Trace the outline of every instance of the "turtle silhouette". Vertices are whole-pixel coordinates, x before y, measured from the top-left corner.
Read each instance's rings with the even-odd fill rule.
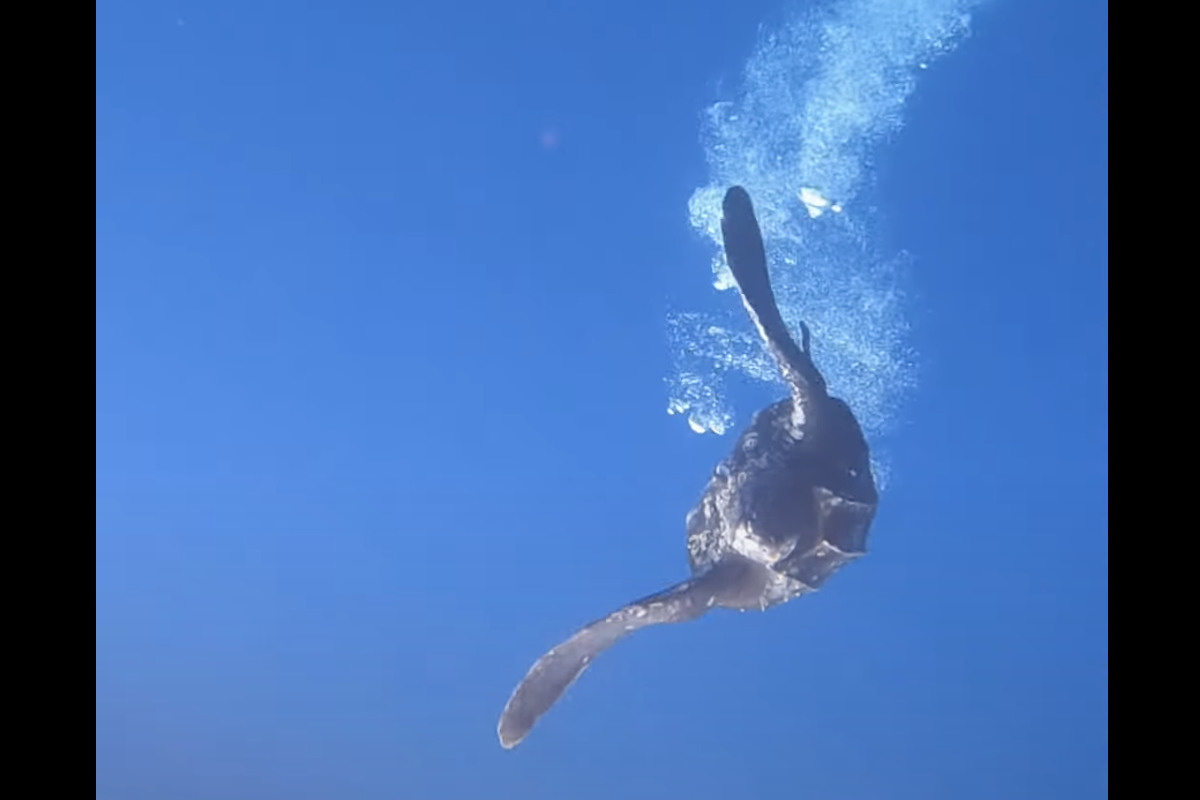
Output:
[[[537,660],[514,690],[499,719],[498,735],[503,748],[514,748],[599,654],[630,633],[648,626],[694,620],[713,608],[764,610],[816,589],[844,564],[864,554],[878,499],[867,442],[848,404],[828,393],[825,380],[811,358],[809,329],[800,322],[801,343],[794,341],[778,309],[770,283],[763,241],[750,197],[744,188],[734,185],[723,198],[721,226],[725,253],[747,312],[774,357],[790,395],[760,410],[741,434],[730,455],[717,465],[697,505],[687,514],[686,529],[691,578],[631,603],[585,626]]]

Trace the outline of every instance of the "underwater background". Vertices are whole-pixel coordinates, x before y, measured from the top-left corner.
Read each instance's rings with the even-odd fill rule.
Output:
[[[96,774],[97,800],[464,798],[1101,798],[1108,789],[1107,4],[1074,0],[869,0],[702,2],[317,3],[108,0],[97,5],[96,152]],[[752,412],[784,394],[729,282],[714,227],[721,190],[737,181],[755,197],[785,318],[810,323],[815,361],[864,422],[884,491],[867,553],[814,594],[761,614],[726,612],[637,634],[599,658],[513,752],[500,749],[494,727],[510,691],[536,657],[588,620],[687,576],[683,518]]]

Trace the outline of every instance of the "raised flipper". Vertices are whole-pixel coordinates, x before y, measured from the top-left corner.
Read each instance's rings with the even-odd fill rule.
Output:
[[[515,689],[502,712],[497,730],[501,745],[508,750],[522,741],[539,718],[553,705],[599,654],[630,633],[647,626],[688,621],[698,618],[714,606],[741,608],[758,607],[767,571],[759,565],[740,559],[718,564],[704,575],[675,585],[663,591],[636,601],[586,626],[538,659]]]
[[[826,394],[825,382],[809,356],[809,331],[801,322],[802,348],[792,338],[778,309],[771,287],[762,237],[748,192],[739,185],[729,188],[724,198],[721,225],[726,259],[734,276],[747,311],[775,358],[784,377],[797,401],[801,401],[809,394]]]

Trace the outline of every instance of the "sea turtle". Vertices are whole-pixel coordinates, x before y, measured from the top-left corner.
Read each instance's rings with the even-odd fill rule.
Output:
[[[828,394],[825,380],[810,357],[810,330],[800,323],[801,344],[794,342],[778,309],[771,288],[762,238],[748,192],[736,185],[724,195],[721,226],[726,257],[748,313],[776,361],[791,394],[757,413],[739,438],[730,455],[716,466],[697,506],[686,516],[687,544],[692,578],[634,602],[584,627],[539,658],[510,696],[499,720],[498,733],[502,747],[513,748],[599,653],[630,633],[645,626],[694,620],[714,607],[763,610],[819,588],[839,567],[865,553],[866,541],[878,501],[867,442],[854,415],[844,401]]]

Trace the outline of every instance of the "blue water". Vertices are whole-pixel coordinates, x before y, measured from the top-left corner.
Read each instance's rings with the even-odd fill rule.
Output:
[[[437,4],[146,3],[117,0],[97,5],[97,798],[656,798],[673,797],[1086,798],[1107,796],[1107,5],[1071,0],[830,0],[814,3],[481,3]],[[515,751],[498,747],[495,721],[511,689],[536,657],[584,622],[686,576],[683,518],[752,411],[784,393],[740,308],[715,237],[715,198],[730,182],[748,185],[759,209],[785,318],[811,325],[817,362],[864,422],[885,487],[868,553],[814,594],[763,614],[723,613],[638,634],[602,656]]]

